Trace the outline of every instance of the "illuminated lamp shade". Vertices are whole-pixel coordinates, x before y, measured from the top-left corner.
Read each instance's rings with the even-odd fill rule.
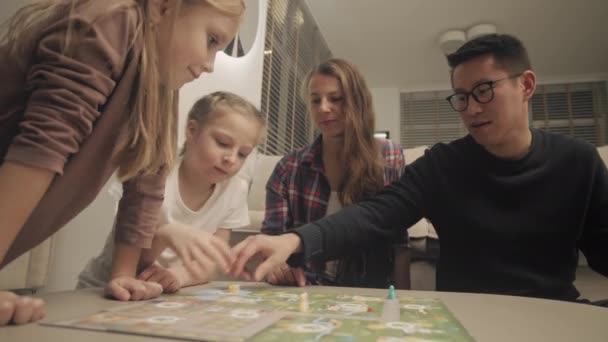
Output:
[[[468,40],[472,40],[478,37],[489,34],[495,34],[497,31],[496,26],[492,24],[479,24],[471,27],[467,30],[466,36]]]
[[[439,41],[439,46],[442,52],[446,55],[448,55],[454,52],[463,45],[466,40],[465,32],[458,30],[452,30],[444,33],[440,36]]]

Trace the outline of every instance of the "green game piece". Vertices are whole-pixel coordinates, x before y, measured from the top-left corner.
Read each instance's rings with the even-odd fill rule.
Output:
[[[393,285],[390,285],[389,290],[388,299],[396,299],[396,297],[395,290]]]

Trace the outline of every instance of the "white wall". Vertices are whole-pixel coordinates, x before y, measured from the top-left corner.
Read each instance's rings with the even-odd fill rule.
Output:
[[[98,197],[90,206],[56,234],[54,253],[51,263],[51,271],[48,284],[41,292],[59,291],[73,289],[76,283],[78,274],[89,259],[99,253],[111,228],[114,216],[116,202],[108,192],[107,184]],[[246,5],[250,8],[259,4],[257,32],[256,38],[250,51],[244,56],[240,58],[233,58],[221,53],[217,56],[214,74],[205,75],[200,79],[182,88],[180,95],[180,128],[184,126],[187,113],[193,103],[202,96],[212,91],[219,90],[228,90],[243,96],[259,107],[261,95],[263,60],[267,0],[248,0]],[[183,141],[183,130],[180,130],[180,141]],[[15,0],[11,2],[17,5],[20,1]]]
[[[257,12],[258,18],[257,33],[252,46],[245,56],[238,58],[234,58],[220,52],[217,57],[213,74],[204,75],[198,80],[184,86],[180,92],[180,102],[179,106],[180,114],[180,128],[185,126],[185,121],[187,117],[187,112],[197,99],[211,92],[219,90],[226,90],[231,91],[242,96],[259,108],[261,101],[261,92],[263,65],[263,55],[265,31],[267,0],[248,0],[247,3],[248,8],[256,5],[260,5]],[[183,130],[180,130],[180,143],[183,139]],[[254,27],[257,25],[252,25],[248,27]],[[248,36],[244,32],[243,36]]]
[[[398,88],[371,88],[371,89],[376,117],[376,124],[375,131],[389,131],[391,141],[395,143],[399,143],[400,137],[400,97]]]

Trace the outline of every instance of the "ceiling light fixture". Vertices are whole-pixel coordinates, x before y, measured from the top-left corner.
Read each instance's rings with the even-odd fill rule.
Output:
[[[442,52],[446,55],[448,55],[456,51],[466,40],[466,36],[464,31],[458,30],[451,30],[442,34],[439,39],[439,45]]]
[[[490,34],[494,34],[498,31],[497,30],[495,25],[491,24],[483,23],[485,24],[478,24],[471,27],[467,30],[466,34],[467,40],[471,40],[481,36]]]

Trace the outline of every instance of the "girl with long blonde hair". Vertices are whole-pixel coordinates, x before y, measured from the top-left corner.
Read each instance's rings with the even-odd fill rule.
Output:
[[[213,70],[215,57],[235,36],[245,9],[243,0],[46,0],[23,7],[6,23],[0,46],[0,70],[4,83],[0,90],[0,222],[3,232],[0,236],[0,267],[4,266],[54,233],[90,204],[115,170],[123,182],[123,193],[116,220],[116,246],[111,280],[106,289],[108,294],[120,300],[137,300],[157,296],[163,290],[159,284],[135,279],[135,271],[142,248],[150,247],[156,229],[166,176],[176,156],[177,92],[181,86]],[[0,324],[19,324],[41,319],[44,315],[43,303],[38,299],[21,299],[9,292],[0,292]],[[214,255],[222,266],[229,267],[230,253],[228,245],[218,243]]]

